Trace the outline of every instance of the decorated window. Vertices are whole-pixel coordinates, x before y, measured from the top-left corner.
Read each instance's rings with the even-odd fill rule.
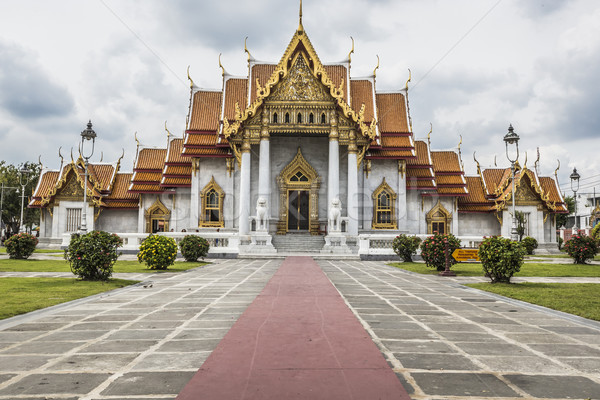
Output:
[[[396,199],[397,195],[387,183],[384,178],[382,182],[372,195],[374,204],[373,209],[373,221],[372,225],[373,229],[397,229],[397,223],[395,213]]]
[[[210,182],[205,187],[200,194],[202,207],[201,220],[199,225],[203,227],[224,227],[223,218],[223,200],[225,193],[212,177]]]
[[[432,234],[436,232],[440,234],[446,234],[450,233],[450,227],[449,227],[452,218],[450,213],[445,209],[439,200],[438,200],[437,204],[428,212],[426,216],[427,226],[427,233]]]
[[[80,208],[67,208],[66,213],[66,228],[65,232],[75,232],[78,230],[81,223],[82,209]]]
[[[145,213],[146,223],[146,233],[151,233],[164,232],[168,231],[170,216],[170,212],[166,206],[161,202],[158,196],[153,205],[148,208]]]

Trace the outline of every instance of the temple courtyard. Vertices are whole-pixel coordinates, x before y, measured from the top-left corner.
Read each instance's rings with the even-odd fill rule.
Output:
[[[140,274],[114,274],[118,278],[142,280],[140,284],[0,321],[0,399],[114,399],[377,399],[597,399],[600,395],[600,323],[469,288],[461,284],[485,281],[477,277],[444,277],[407,272],[376,261],[337,260],[296,256],[283,259],[224,259],[184,273]],[[514,281],[599,282],[600,278],[519,278]],[[73,276],[68,273],[0,273],[4,276]]]

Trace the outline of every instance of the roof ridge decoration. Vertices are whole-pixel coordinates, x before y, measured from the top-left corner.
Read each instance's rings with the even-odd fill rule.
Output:
[[[58,191],[62,189],[68,180],[69,174],[72,171],[75,176],[76,181],[80,184],[82,190],[87,190],[89,200],[99,207],[105,205],[101,203],[101,199],[96,196],[92,190],[94,187],[91,189],[84,183],[77,169],[77,165],[74,163],[70,163],[65,166],[65,171],[61,173],[61,175],[59,179],[54,186],[49,192],[47,197],[43,197],[41,201],[41,205],[42,207],[49,204],[56,195]]]
[[[540,184],[534,171],[530,170],[525,165],[515,176],[515,195],[516,197],[517,188],[519,187],[524,176],[528,177],[531,187],[540,197],[541,202],[549,209],[556,212],[557,208],[556,204],[550,200],[549,194],[544,191]],[[502,186],[498,199],[495,200],[497,211],[503,209],[507,201],[511,199],[512,193],[511,191],[504,193],[509,185],[507,179]]]
[[[223,131],[225,138],[239,134],[239,129],[243,123],[257,114],[259,108],[270,94],[272,89],[287,75],[297,59],[297,53],[303,53],[313,76],[326,87],[345,117],[349,118],[357,124],[362,135],[371,139],[375,139],[377,122],[375,116],[370,126],[364,121],[364,111],[357,113],[343,100],[343,81],[340,87],[336,87],[332,80],[328,77],[325,68],[308,37],[305,33],[300,19],[300,25],[292,38],[279,62],[264,87],[256,82],[257,97],[243,112],[237,103],[236,107],[236,116],[234,121],[230,123],[226,117],[223,121]]]

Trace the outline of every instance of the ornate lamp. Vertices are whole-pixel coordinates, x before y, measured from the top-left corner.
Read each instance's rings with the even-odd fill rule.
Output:
[[[577,232],[578,234],[577,217],[577,192],[579,188],[579,182],[580,176],[577,171],[574,167],[573,171],[570,176],[571,182],[571,188],[574,193],[574,203],[575,207],[574,214],[574,224],[573,228],[576,234]]]
[[[515,164],[518,159],[519,155],[519,151],[518,144],[520,137],[514,131],[511,123],[508,129],[508,133],[504,136],[504,140],[506,147],[506,155],[508,159],[511,163],[512,181],[512,220],[511,239],[516,241],[518,238],[516,221],[515,200]],[[516,150],[513,154],[515,154],[514,159],[509,152],[509,145],[511,145],[511,149],[514,143]]]
[[[25,226],[23,217],[24,213],[25,186],[29,183],[29,174],[32,172],[23,166],[19,171],[19,182],[21,186],[21,208],[20,223],[19,232],[25,232]]]
[[[87,208],[87,180],[88,165],[89,159],[93,155],[96,135],[95,131],[92,128],[92,124],[90,119],[88,123],[86,129],[81,132],[82,141],[81,146],[81,156],[85,159],[84,170],[84,197],[82,213],[80,230],[82,234],[88,233],[87,232],[86,214]],[[91,141],[91,150],[88,156],[85,153],[85,143]]]

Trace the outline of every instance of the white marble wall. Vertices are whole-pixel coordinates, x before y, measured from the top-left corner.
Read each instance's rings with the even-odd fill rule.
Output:
[[[363,201],[362,206],[363,229],[372,229],[373,209],[373,201],[372,194],[382,183],[384,178],[389,186],[396,192],[398,185],[398,165],[397,160],[372,160],[371,165],[371,171],[368,177],[364,173],[363,182],[363,195],[362,197]],[[396,210],[396,216],[399,215],[398,210]]]
[[[458,234],[461,236],[487,236],[500,235],[501,231],[500,223],[494,214],[474,213],[459,213]]]
[[[109,232],[133,233],[137,232],[137,226],[138,210],[120,210],[116,209],[112,210],[108,209],[101,213],[96,222],[96,229]]]

